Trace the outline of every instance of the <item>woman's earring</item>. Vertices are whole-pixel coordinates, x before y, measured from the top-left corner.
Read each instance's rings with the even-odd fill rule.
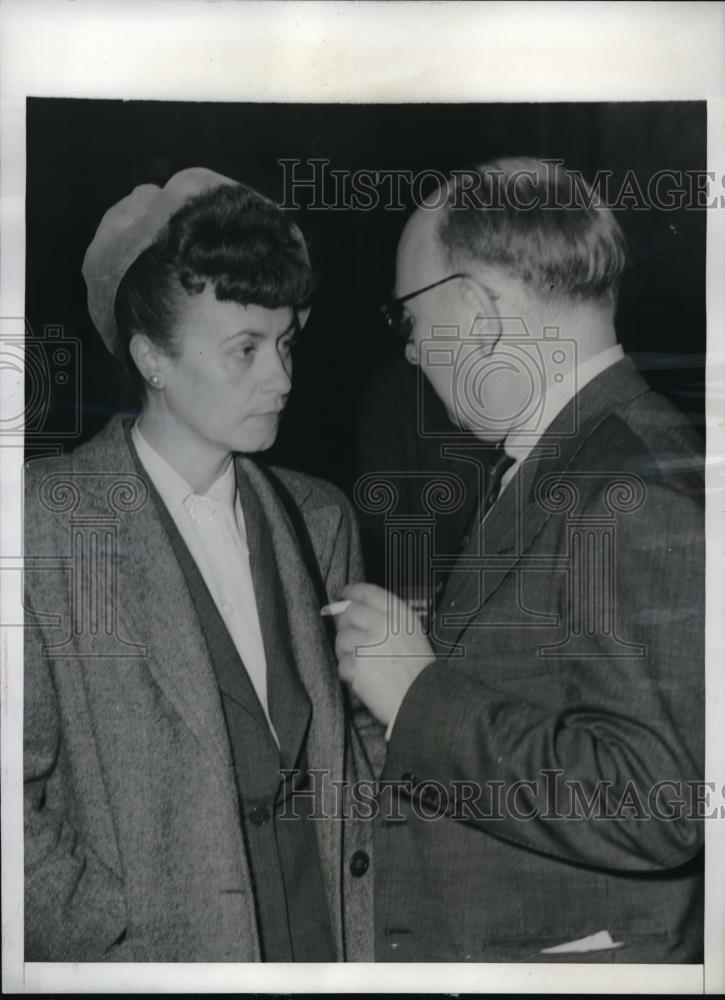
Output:
[[[149,378],[150,384],[156,389],[164,389],[164,384],[158,374],[152,374]]]

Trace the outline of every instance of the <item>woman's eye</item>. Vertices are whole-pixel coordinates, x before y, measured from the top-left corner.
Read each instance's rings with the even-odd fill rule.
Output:
[[[238,356],[246,360],[249,360],[253,357],[256,350],[256,345],[252,342],[240,345],[236,348],[234,353]]]

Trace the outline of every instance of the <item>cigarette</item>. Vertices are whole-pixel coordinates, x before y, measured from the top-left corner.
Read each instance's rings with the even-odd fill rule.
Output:
[[[320,614],[322,616],[334,616],[342,613],[350,606],[351,602],[350,600],[343,600],[339,601],[336,601],[322,607]]]

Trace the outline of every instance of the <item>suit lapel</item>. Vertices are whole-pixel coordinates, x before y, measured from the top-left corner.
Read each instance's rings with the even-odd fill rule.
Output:
[[[537,499],[537,487],[546,475],[548,484],[566,473],[586,440],[616,406],[647,391],[649,387],[626,356],[588,383],[564,408],[539,440],[527,459],[522,461],[513,478],[485,519],[471,535],[470,543],[462,554],[443,594],[431,632],[435,644],[436,625],[443,626],[446,647],[451,643],[451,628],[456,641],[514,568],[518,560],[531,546],[551,516],[552,510]],[[468,609],[463,615],[452,611],[456,606]],[[575,432],[567,435],[564,429],[574,427]]]

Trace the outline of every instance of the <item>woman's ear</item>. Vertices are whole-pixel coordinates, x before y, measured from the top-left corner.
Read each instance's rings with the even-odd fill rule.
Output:
[[[152,341],[144,333],[134,333],[131,338],[129,344],[129,352],[141,375],[151,388],[156,390],[165,388],[164,371],[166,357]]]

